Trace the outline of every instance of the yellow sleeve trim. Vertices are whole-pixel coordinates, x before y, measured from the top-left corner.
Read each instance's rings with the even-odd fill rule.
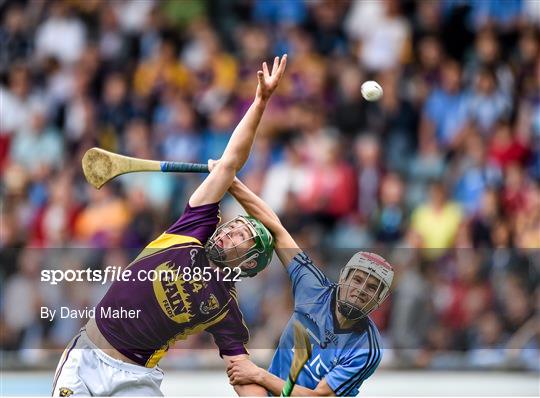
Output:
[[[176,341],[183,340],[187,339],[188,336],[199,333],[223,320],[228,313],[228,309],[219,315],[215,318],[203,323],[198,324],[191,328],[187,328],[183,331],[179,333],[172,338],[163,346],[159,349],[154,352],[146,362],[145,367],[151,368],[157,365],[170,348]]]
[[[196,238],[188,236],[172,234],[164,233],[158,237],[158,238],[151,242],[146,246],[146,249],[163,249],[168,248],[175,245],[189,243],[196,243],[202,246],[201,242]]]
[[[164,233],[156,239],[148,244],[139,254],[133,261],[130,265],[140,260],[148,257],[154,254],[159,253],[163,250],[169,249],[175,245],[183,244],[188,243],[193,243],[199,246],[202,246],[201,242],[197,239],[193,237],[173,234]]]

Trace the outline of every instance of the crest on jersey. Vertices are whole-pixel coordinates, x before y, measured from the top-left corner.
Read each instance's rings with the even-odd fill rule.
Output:
[[[208,315],[210,311],[214,310],[219,309],[220,306],[218,301],[215,295],[211,294],[208,300],[201,302],[200,307],[200,312],[206,315]]]
[[[59,396],[62,397],[68,397],[72,395],[73,395],[74,391],[66,387],[60,387],[59,390]]]

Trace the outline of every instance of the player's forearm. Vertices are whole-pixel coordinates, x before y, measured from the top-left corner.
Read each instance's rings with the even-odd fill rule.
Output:
[[[220,163],[224,166],[232,168],[237,171],[241,169],[247,160],[253,143],[255,138],[257,129],[260,122],[268,101],[257,97],[235,129],[223,154]]]
[[[246,212],[260,221],[268,228],[275,238],[275,251],[285,269],[295,256],[302,251],[298,246],[292,237],[283,226],[279,218],[269,205],[260,198],[247,187],[236,177],[228,190],[242,206]]]
[[[235,178],[229,189],[229,193],[235,198],[246,211],[246,212],[260,221],[274,234],[276,233],[278,228],[282,228],[279,218],[266,202],[265,202],[254,193],[237,178]]]
[[[263,387],[259,385],[255,384],[250,384],[246,385],[237,385],[233,386],[236,392],[239,396],[267,396],[267,390]]]

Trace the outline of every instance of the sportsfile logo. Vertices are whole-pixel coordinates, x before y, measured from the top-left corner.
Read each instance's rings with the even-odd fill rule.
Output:
[[[130,281],[132,273],[130,270],[122,270],[122,267],[114,266],[108,266],[103,269],[91,269],[91,268],[71,270],[45,269],[41,271],[41,282],[45,282],[54,285],[63,282],[98,282],[102,284],[115,281]]]
[[[45,269],[41,271],[40,280],[51,285],[56,285],[62,282],[95,282],[103,285],[109,282],[149,281],[153,282],[157,281],[166,282],[175,281],[181,279],[186,282],[195,281],[199,282],[202,281],[207,282],[211,280],[230,282],[239,282],[241,279],[240,275],[242,271],[239,267],[222,269],[209,267],[170,267],[151,269],[141,269],[134,273],[131,269],[124,269],[118,266],[108,266],[103,269],[91,269],[91,268],[71,270]],[[195,257],[192,254],[192,261]]]
[[[52,285],[56,285],[62,282],[94,282],[104,284],[110,282],[149,281],[160,281],[175,280],[182,276],[182,268],[162,270],[159,269],[139,270],[134,274],[131,269],[124,269],[118,266],[108,266],[103,269],[91,269],[91,268],[72,270],[59,270],[45,269],[41,271],[41,281]]]

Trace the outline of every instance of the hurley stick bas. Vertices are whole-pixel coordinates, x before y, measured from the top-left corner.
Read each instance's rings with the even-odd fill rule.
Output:
[[[90,148],[84,155],[82,159],[82,166],[84,174],[88,182],[99,190],[103,185],[117,176],[128,173],[137,172],[159,171],[160,172],[180,172],[207,173],[209,172],[207,164],[203,164],[149,160],[129,157],[110,152],[99,148]]]
[[[311,355],[312,349],[306,329],[303,327],[299,321],[295,321],[294,326],[294,352],[288,377],[280,395],[284,397],[289,397],[292,392],[294,386],[303,367]]]

